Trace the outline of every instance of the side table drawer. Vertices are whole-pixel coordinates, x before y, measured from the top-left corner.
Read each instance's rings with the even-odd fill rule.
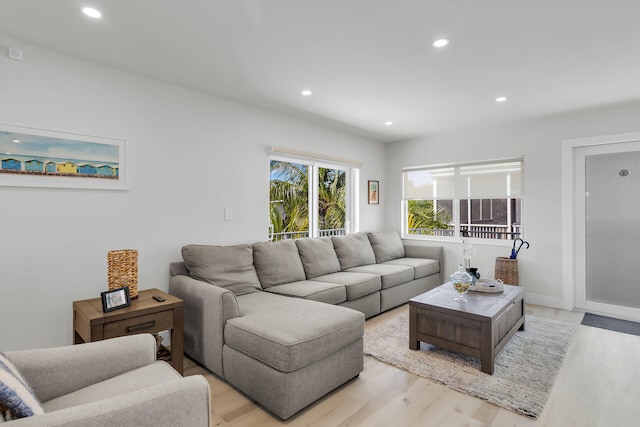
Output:
[[[153,333],[169,329],[173,329],[173,309],[161,312],[155,313],[108,323],[104,323],[104,339],[139,333]]]

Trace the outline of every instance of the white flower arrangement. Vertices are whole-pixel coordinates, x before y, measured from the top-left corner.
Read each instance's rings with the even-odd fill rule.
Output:
[[[471,257],[476,251],[476,250],[472,245],[470,241],[466,239],[462,239],[462,252],[464,261],[464,265],[465,271],[469,271],[469,270],[471,266]]]

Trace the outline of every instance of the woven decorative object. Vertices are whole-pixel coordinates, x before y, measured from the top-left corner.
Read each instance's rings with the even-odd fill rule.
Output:
[[[504,291],[504,287],[502,281],[498,280],[478,279],[475,284],[474,284],[469,287],[469,291],[477,292],[482,293],[499,293]]]
[[[513,259],[506,257],[497,257],[495,267],[495,279],[500,279],[503,283],[518,286],[519,284],[518,262],[517,258]]]
[[[125,250],[116,250],[108,252],[108,285],[109,291],[127,286],[129,288],[130,298],[134,299],[138,297],[138,250],[127,249]]]

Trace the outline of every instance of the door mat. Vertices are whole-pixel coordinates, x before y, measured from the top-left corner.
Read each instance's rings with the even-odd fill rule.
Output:
[[[583,325],[625,333],[640,336],[640,323],[592,314],[590,313],[586,313],[581,323]]]

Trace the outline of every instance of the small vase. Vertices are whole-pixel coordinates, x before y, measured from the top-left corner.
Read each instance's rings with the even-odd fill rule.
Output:
[[[468,302],[464,297],[468,290],[471,284],[473,279],[471,275],[465,271],[463,265],[459,265],[458,269],[455,273],[450,276],[453,287],[458,292],[458,296],[453,300],[462,303]]]

